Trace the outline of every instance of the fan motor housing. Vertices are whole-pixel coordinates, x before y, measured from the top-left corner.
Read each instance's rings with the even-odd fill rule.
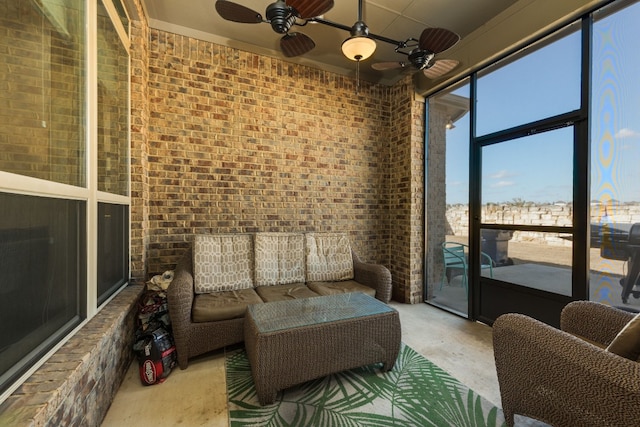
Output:
[[[286,34],[294,23],[295,23],[296,17],[293,13],[292,9],[283,1],[278,1],[269,5],[266,10],[266,17],[275,32],[282,34]]]
[[[435,55],[433,53],[420,49],[416,49],[409,53],[408,58],[412,65],[419,70],[421,70],[428,67],[430,62]]]

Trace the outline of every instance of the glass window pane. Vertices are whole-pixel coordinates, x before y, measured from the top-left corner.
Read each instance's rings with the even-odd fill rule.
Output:
[[[0,0],[0,9],[3,21],[3,33],[0,42],[0,170],[13,173],[78,186],[86,186],[85,155],[85,113],[84,109],[85,75],[84,0],[70,0],[63,2],[48,0],[20,1],[9,0]]]
[[[0,193],[0,270],[2,274],[0,281],[0,350],[0,391],[24,372],[34,361],[55,344],[54,340],[67,333],[79,322],[82,315],[81,304],[84,299],[85,279],[85,203],[81,201],[67,200]]]
[[[505,61],[480,73],[477,86],[477,125],[476,134],[480,136],[505,129],[575,110],[580,109],[580,56],[581,48],[580,33],[574,32],[551,43],[544,41],[535,46],[524,51],[519,59]]]
[[[98,60],[98,190],[120,195],[128,195],[129,111],[128,107],[129,85],[129,58],[128,53],[121,41],[117,32],[101,2],[98,17],[98,47],[99,51]]]
[[[484,207],[482,222],[494,224],[522,224],[556,226],[572,226],[571,208],[566,209],[573,199],[573,126],[559,129],[483,147],[482,152],[482,202]],[[513,210],[524,213],[516,217]]]
[[[518,285],[568,296],[572,296],[572,255],[573,247],[571,233],[551,233],[486,229],[481,229],[482,242],[481,249],[483,253],[481,275]]]
[[[122,24],[127,32],[128,33],[129,18],[121,1],[119,0],[112,0],[119,17]]]
[[[426,210],[429,214],[426,219],[428,256],[427,263],[427,302],[464,315],[468,313],[468,281],[469,273],[466,262],[469,234],[469,191],[469,105],[470,87],[467,79],[461,87],[431,97],[428,102],[427,144],[426,169],[427,173]]]
[[[640,223],[640,87],[636,79],[640,72],[640,56],[636,41],[640,39],[640,2],[621,9],[616,2],[594,15],[591,122],[591,274],[590,287],[591,299],[613,305],[628,304],[640,309],[640,294],[634,286],[638,281],[634,269],[639,258],[634,245],[628,245],[629,233],[633,224]],[[622,285],[630,282],[631,288],[626,291]]]
[[[118,289],[128,281],[129,273],[129,207],[125,205],[98,203],[98,210],[98,291],[98,307]]]

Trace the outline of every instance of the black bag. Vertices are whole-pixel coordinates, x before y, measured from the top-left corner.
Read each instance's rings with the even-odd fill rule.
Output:
[[[173,339],[168,311],[166,294],[162,291],[148,290],[142,294],[138,304],[138,327],[136,331],[133,349],[138,360],[140,376],[143,385],[151,385],[163,382],[177,363],[177,358],[175,344]]]
[[[171,334],[162,327],[159,327],[151,331],[140,334],[137,339],[134,345],[134,350],[138,359],[140,376],[143,385],[151,385],[164,382],[164,381],[176,364],[176,355],[175,346]]]

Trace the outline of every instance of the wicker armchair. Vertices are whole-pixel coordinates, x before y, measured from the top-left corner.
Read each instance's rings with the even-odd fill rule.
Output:
[[[514,414],[531,417],[555,426],[640,426],[640,364],[609,352],[604,349],[635,314],[594,302],[578,301],[567,304],[562,313],[560,330],[521,314],[504,314],[493,323],[493,338],[496,366],[504,414],[508,426],[514,426]]]

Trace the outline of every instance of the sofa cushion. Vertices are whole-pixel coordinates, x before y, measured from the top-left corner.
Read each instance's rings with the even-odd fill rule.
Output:
[[[640,355],[640,313],[630,320],[611,342],[606,350],[631,360],[637,361]]]
[[[193,257],[194,285],[196,294],[245,289],[252,288],[254,271],[253,264],[254,255],[253,250],[253,236],[249,234],[201,234],[195,236],[194,243]]]
[[[307,233],[306,238],[306,282],[329,281],[336,281],[353,279],[354,275],[351,249],[347,235],[343,233]]]
[[[344,280],[346,281],[326,282],[310,282],[306,284],[310,289],[318,294],[323,296],[346,293],[357,292],[361,292],[375,298],[376,290],[353,280]]]
[[[304,246],[304,235],[297,233],[275,233],[261,232],[255,234],[255,278],[256,286],[269,286],[305,282]]]
[[[197,323],[201,322],[218,321],[244,317],[248,305],[253,304],[259,304],[263,302],[254,289],[242,289],[240,290],[226,291],[214,293],[210,293],[195,295],[192,310],[192,320]]]
[[[588,338],[584,336],[571,332],[569,334],[579,339],[597,347],[603,350],[606,349],[606,346],[594,340]]]
[[[296,283],[294,284],[290,284],[270,286],[260,286],[256,288],[257,294],[266,302],[300,299],[321,296],[314,292],[303,283]]]

